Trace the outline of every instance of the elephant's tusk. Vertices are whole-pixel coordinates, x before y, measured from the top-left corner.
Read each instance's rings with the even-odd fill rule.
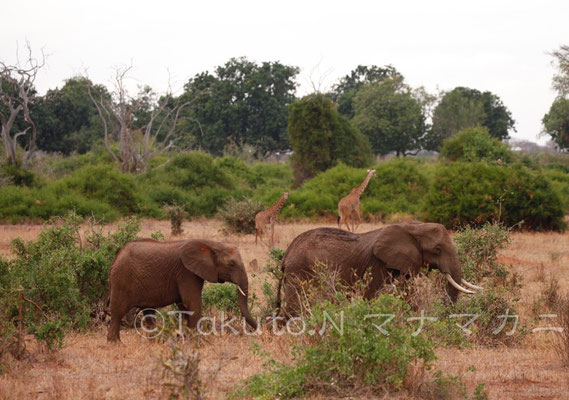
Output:
[[[470,283],[464,279],[462,279],[461,283],[465,286],[470,289],[477,290],[482,290],[485,288],[478,286],[474,285]]]
[[[447,279],[452,286],[458,290],[464,293],[471,294],[473,294],[476,293],[463,287],[456,283],[450,274],[445,274]]]
[[[246,295],[242,289],[237,285],[236,285],[238,289],[238,290],[242,295],[246,297]]]

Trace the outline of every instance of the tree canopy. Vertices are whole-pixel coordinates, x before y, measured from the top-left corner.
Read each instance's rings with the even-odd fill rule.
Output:
[[[569,98],[557,97],[552,104],[547,114],[543,117],[542,121],[544,129],[544,133],[548,134],[560,149],[569,150]]]
[[[372,159],[371,149],[367,138],[358,131],[345,116],[339,114],[333,101],[321,93],[314,93],[291,105],[288,123],[288,131],[292,148],[294,152],[292,162],[297,182],[300,183],[310,177],[335,165],[340,161],[348,165],[356,167],[363,167],[371,163]]]
[[[279,62],[265,62],[258,64],[243,58],[232,58],[225,65],[217,67],[214,74],[207,72],[196,74],[185,86],[184,101],[192,100],[192,107],[182,114],[179,125],[186,134],[186,140],[192,141],[194,145],[217,155],[221,154],[228,141],[237,143],[254,145],[263,152],[287,149],[289,146],[287,132],[288,105],[294,101],[296,85],[295,78],[299,71],[297,67],[284,65]]]
[[[401,76],[397,70],[393,66],[389,65],[382,67],[374,66],[376,65],[368,66],[359,65],[347,75],[341,78],[338,83],[334,86],[331,94],[331,98],[338,103],[338,111],[349,118],[353,118],[355,114],[354,103],[354,99],[359,89],[368,84],[375,83],[379,83],[386,79]]]
[[[368,137],[373,149],[376,154],[385,154],[394,151],[397,156],[409,154],[413,151],[422,149],[427,131],[422,106],[418,100],[413,97],[413,93],[410,87],[404,83],[402,76],[396,76],[377,83],[367,84],[360,89],[354,99],[355,116],[353,120],[357,128]]]
[[[443,95],[433,114],[432,128],[434,141],[430,146],[434,149],[439,149],[444,140],[453,136],[458,132],[464,129],[479,126],[483,126],[487,128],[490,135],[501,140],[509,138],[509,131],[514,129],[515,122],[509,111],[498,96],[490,92],[481,92],[475,89],[463,87],[457,87]]]
[[[94,142],[101,138],[102,126],[97,113],[97,109],[89,97],[88,90],[93,84],[89,79],[82,77],[75,77],[67,80],[62,87],[50,90],[40,99],[34,108],[35,117],[38,128],[38,139],[37,144],[39,149],[51,152],[60,152],[67,155],[73,152],[84,153],[90,150]],[[108,96],[107,90],[101,85],[96,85],[97,91]]]

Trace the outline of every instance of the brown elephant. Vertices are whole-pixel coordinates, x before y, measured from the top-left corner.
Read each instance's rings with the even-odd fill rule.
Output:
[[[277,306],[280,310],[281,288],[284,279],[284,306],[282,310],[285,316],[296,316],[299,308],[297,290],[300,283],[309,279],[314,275],[313,266],[319,261],[331,267],[337,267],[340,279],[349,285],[362,278],[367,271],[371,271],[371,279],[365,294],[369,299],[395,276],[401,275],[409,277],[417,273],[425,265],[437,269],[444,274],[449,282],[447,291],[452,301],[456,301],[459,291],[466,293],[475,293],[471,289],[479,290],[483,289],[465,281],[462,277],[462,271],[459,263],[457,251],[447,230],[442,225],[433,223],[406,223],[391,225],[362,234],[357,234],[334,228],[318,228],[303,233],[296,237],[286,251],[282,263],[283,277],[279,283],[277,299]]]
[[[189,327],[194,328],[201,317],[202,291],[204,281],[219,283],[227,281],[235,283],[239,291],[238,299],[241,312],[249,325],[255,329],[258,323],[251,317],[248,307],[248,277],[238,249],[219,242],[208,240],[184,240],[168,242],[161,242],[150,239],[140,239],[127,244],[116,256],[109,271],[111,320],[107,337],[108,341],[120,341],[119,330],[122,317],[133,307],[146,308],[157,308],[176,303],[181,309],[193,312],[188,321]]]

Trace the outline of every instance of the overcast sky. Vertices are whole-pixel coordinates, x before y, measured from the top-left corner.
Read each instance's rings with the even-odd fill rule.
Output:
[[[569,42],[569,1],[434,1],[238,1],[107,1],[69,1],[28,0],[4,2],[0,7],[0,59],[10,62],[15,60],[17,44],[22,48],[27,39],[36,52],[43,48],[49,56],[47,65],[37,78],[36,85],[42,95],[49,88],[61,87],[65,79],[86,72],[95,83],[109,84],[115,66],[133,65],[132,76],[139,84],[147,84],[160,91],[166,88],[169,79],[174,89],[180,91],[184,83],[195,74],[225,63],[229,58],[245,56],[254,61],[276,61],[301,68],[299,94],[307,94],[313,81],[325,89],[359,65],[394,65],[413,87],[422,86],[432,92],[465,86],[497,94],[511,111],[517,128],[513,136],[543,143],[547,138],[536,138],[541,130],[541,119],[548,110],[555,96],[551,88],[551,79],[554,72],[548,53]]]

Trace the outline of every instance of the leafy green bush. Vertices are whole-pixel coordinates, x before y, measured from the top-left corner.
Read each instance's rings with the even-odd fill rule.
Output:
[[[240,311],[238,303],[237,289],[235,284],[231,283],[227,283],[223,284],[206,284],[202,293],[202,307],[207,312],[211,312],[215,308],[220,311],[230,312],[228,313],[238,314]]]
[[[19,186],[25,186],[29,187],[33,186],[37,183],[37,179],[35,175],[31,172],[27,170],[18,167],[10,163],[5,163],[0,165],[0,174],[8,179],[10,183]]]
[[[88,165],[77,170],[64,179],[64,183],[70,188],[76,190],[84,196],[88,198],[98,200],[110,205],[117,210],[123,215],[139,212],[141,205],[141,200],[137,192],[136,183],[133,177],[127,174],[120,173],[111,165]]]
[[[451,161],[477,162],[482,161],[497,163],[509,163],[513,161],[514,157],[508,146],[490,135],[487,128],[478,126],[480,127],[468,128],[458,133],[453,138],[446,139],[440,153],[441,157]]]
[[[229,232],[250,234],[255,232],[255,215],[264,209],[264,206],[259,202],[247,198],[240,201],[233,199],[228,200],[221,209],[218,214],[223,220],[226,228]]]
[[[468,224],[480,225],[487,221],[501,220],[508,225],[514,225],[523,221],[523,228],[535,230],[561,230],[565,229],[563,203],[547,178],[541,174],[534,172],[519,164],[508,167],[478,162],[469,163],[458,162],[438,166],[431,186],[422,207],[425,219],[441,223],[448,227],[457,227]]]
[[[426,177],[420,172],[418,166],[414,161],[396,160],[375,166],[378,177],[371,180],[361,197],[362,211],[374,215],[385,215],[398,212],[413,214],[418,210],[421,197],[427,192],[428,184]],[[287,204],[282,212],[283,218],[312,218],[324,215],[337,215],[337,206],[340,199],[348,194],[352,188],[362,183],[367,171],[349,167],[343,164],[339,165],[324,172],[309,180],[299,189],[290,194]]]
[[[61,342],[64,332],[69,328],[85,328],[90,321],[92,311],[100,307],[103,295],[108,289],[108,270],[118,250],[134,239],[141,226],[137,220],[131,218],[120,225],[115,233],[103,235],[102,228],[92,224],[85,232],[84,240],[80,240],[79,231],[82,220],[72,212],[61,222],[54,221],[43,230],[35,242],[25,242],[21,239],[15,239],[12,244],[15,258],[7,262],[7,275],[4,270],[2,279],[7,282],[0,294],[3,314],[0,318],[2,324],[9,323],[17,314],[16,304],[18,288],[22,288],[25,297],[37,304],[43,317],[36,315],[38,310],[27,306],[24,322],[30,333],[34,333],[38,339],[43,340],[51,347]]]
[[[374,299],[350,298],[340,295],[335,302],[325,301],[314,306],[312,315],[306,322],[307,332],[315,332],[305,336],[305,343],[299,343],[295,348],[295,358],[292,365],[284,365],[273,361],[271,371],[251,376],[236,393],[237,396],[265,399],[298,397],[313,392],[318,392],[343,394],[352,393],[355,388],[382,393],[401,390],[411,365],[418,364],[427,365],[435,359],[432,342],[419,335],[413,336],[414,327],[405,322],[405,317],[409,315],[409,308],[402,300],[390,295],[384,295]],[[382,334],[377,328],[383,319],[374,318],[382,314],[395,315],[394,320],[384,326],[389,335]],[[340,321],[340,315],[344,315],[342,328],[337,324],[338,329],[332,326],[329,318],[336,322]],[[326,319],[329,323],[325,329],[323,323]]]

